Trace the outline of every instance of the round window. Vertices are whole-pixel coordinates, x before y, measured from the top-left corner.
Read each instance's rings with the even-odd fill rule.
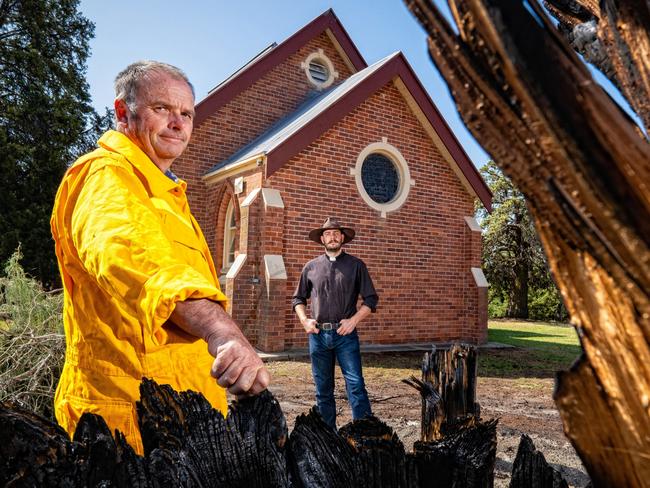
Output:
[[[362,199],[370,207],[380,212],[382,217],[386,217],[388,213],[398,210],[406,201],[410,188],[416,183],[411,178],[407,162],[397,148],[388,143],[386,138],[382,138],[382,142],[372,143],[365,147],[358,156],[355,166],[351,169],[351,173],[354,177],[357,188]]]
[[[366,157],[362,164],[361,175],[362,183],[365,190],[369,197],[374,201],[380,204],[384,204],[393,200],[398,192],[400,184],[399,172],[392,160],[380,153],[372,153]]]

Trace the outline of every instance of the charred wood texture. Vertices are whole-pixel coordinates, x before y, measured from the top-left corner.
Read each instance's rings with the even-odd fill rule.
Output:
[[[570,372],[560,375],[555,398],[567,434],[589,473],[594,486],[650,486],[650,270],[650,147],[638,128],[592,78],[588,70],[537,3],[518,0],[457,0],[450,3],[458,35],[430,0],[406,0],[409,7],[429,34],[429,53],[449,85],[465,125],[526,197],[554,276],[581,341],[584,354]],[[606,18],[618,47],[608,46],[626,61],[611,61],[621,85],[630,77],[626,67],[633,66],[644,81],[649,67],[647,44],[648,2],[602,2],[573,1],[598,17],[599,26]],[[649,118],[645,101],[635,105],[643,120]],[[647,95],[647,88],[637,83],[637,88]]]
[[[415,466],[408,465],[404,446],[392,429],[375,417],[370,417],[355,421],[343,426],[338,433],[353,447],[357,455],[359,469],[358,488],[377,488],[384,487],[407,488],[420,486],[417,479],[417,474],[414,470]]]
[[[422,382],[414,378],[403,381],[419,390],[422,397],[422,414],[421,441],[427,441],[439,440],[448,433],[454,432],[458,427],[471,425],[480,418],[480,407],[476,400],[477,356],[476,347],[455,343],[447,350],[433,348],[432,352],[424,355],[422,366]]]
[[[405,382],[418,390],[422,397],[422,420],[421,441],[414,444],[414,453],[409,456],[414,464],[420,486],[443,487],[482,487],[489,488],[493,486],[496,454],[496,420],[480,422],[480,406],[476,401],[477,349],[472,345],[454,344],[447,350],[433,348],[432,352],[424,355],[422,366],[422,381],[413,377]]]
[[[547,0],[543,3],[559,22],[559,29],[573,48],[603,72],[622,92],[634,110],[641,118],[646,128],[650,128],[650,8],[646,2],[642,0],[619,2],[607,0],[601,2],[581,0]]]
[[[419,441],[414,444],[414,451],[412,455],[415,463],[421,487],[442,488],[464,487],[469,488],[491,488],[494,483],[494,469],[497,445],[496,434],[497,419],[486,422],[479,422],[471,426],[458,428],[438,441],[428,442]]]
[[[83,415],[71,442],[64,431],[43,419],[26,412],[14,410],[3,404],[0,410],[0,481],[10,486],[114,486],[157,487],[178,486],[189,487],[220,486],[250,488],[255,487],[290,487],[285,450],[288,429],[279,405],[269,392],[234,404],[227,418],[212,408],[202,395],[191,391],[178,393],[165,384],[161,386],[149,380],[143,380],[138,411],[145,453],[144,457],[138,456],[118,431],[114,439],[102,418],[92,414]]]
[[[326,424],[314,406],[309,413],[298,416],[290,438],[291,452],[290,459],[294,482],[297,487],[307,487],[323,488],[327,487],[340,488],[355,486],[358,478],[353,447]]]
[[[514,462],[511,480],[509,488],[569,488],[567,483],[562,477],[560,472],[549,466],[541,452],[537,451],[531,438],[524,434],[521,438],[516,457]]]
[[[384,487],[405,488],[414,488],[419,487],[415,464],[408,462],[404,446],[392,429],[375,417],[370,417],[352,422],[342,427],[338,433],[327,426],[314,407],[308,414],[299,416],[290,437],[291,449],[290,460],[294,486],[307,488],[330,487],[380,488]]]

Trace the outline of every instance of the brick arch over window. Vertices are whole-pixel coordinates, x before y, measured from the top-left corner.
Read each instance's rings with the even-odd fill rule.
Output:
[[[224,256],[227,260],[228,252],[231,242],[234,244],[234,255],[232,259],[238,254],[239,247],[240,211],[238,199],[234,193],[233,188],[230,182],[226,182],[223,186],[220,196],[217,196],[218,206],[216,224],[216,251],[215,262],[220,282],[224,285],[225,275],[233,262],[224,262]],[[228,240],[231,236],[232,241]],[[234,226],[231,225],[234,221]]]

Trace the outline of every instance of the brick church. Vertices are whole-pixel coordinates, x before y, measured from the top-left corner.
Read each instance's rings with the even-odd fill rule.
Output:
[[[356,230],[357,236],[344,250],[365,260],[380,298],[378,310],[358,327],[362,344],[428,343],[461,340],[479,344],[487,340],[487,284],[481,270],[481,231],[473,217],[475,200],[490,209],[491,193],[400,51],[368,65],[331,9],[279,44],[270,46],[212,90],[197,106],[193,139],[183,157],[175,162],[173,170],[188,183],[190,204],[209,242],[231,314],[254,345],[264,351],[283,351],[307,346],[306,335],[291,309],[291,298],[303,265],[324,250],[306,237],[331,215]]]

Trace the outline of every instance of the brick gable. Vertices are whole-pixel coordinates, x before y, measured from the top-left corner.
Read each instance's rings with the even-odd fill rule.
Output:
[[[189,194],[190,205],[202,228],[206,229],[214,225],[216,218],[215,208],[209,208],[208,202],[213,201],[218,196],[214,189],[206,186],[201,179],[202,175],[215,164],[227,158],[271,127],[276,122],[292,112],[316,90],[308,81],[301,64],[309,54],[320,49],[331,60],[340,76],[334,83],[338,84],[352,74],[325,31],[313,39],[258,81],[238,95],[229,103],[210,116],[194,129],[192,139],[185,153],[175,161],[173,169],[177,175],[187,181],[192,190]],[[208,237],[211,248],[215,253],[215,240]]]
[[[476,342],[483,340],[483,332],[478,325],[477,304],[466,291],[473,286],[468,258],[475,263],[480,259],[480,249],[468,249],[465,216],[473,215],[474,201],[431,141],[397,89],[391,84],[380,90],[271,176],[265,184],[279,190],[285,200],[286,224],[283,239],[285,265],[287,269],[286,296],[291,297],[303,264],[323,250],[306,238],[308,230],[319,226],[327,216],[334,215],[357,229],[357,238],[346,247],[349,252],[363,259],[368,266],[380,296],[380,308],[359,329],[363,341],[377,343],[465,340]],[[416,183],[403,207],[383,218],[362,200],[350,171],[364,147],[385,138],[402,153],[408,163],[412,178]],[[293,314],[287,297],[285,310],[285,348],[305,346],[304,333]]]
[[[211,113],[204,111],[186,153],[174,163],[174,171],[187,182],[191,207],[206,236],[218,268],[222,265],[224,215],[229,202],[235,203],[239,235],[236,241],[239,264],[225,281],[230,313],[253,344],[264,350],[274,351],[307,346],[306,336],[291,310],[290,300],[303,265],[323,250],[307,238],[307,232],[332,215],[357,229],[357,238],[345,249],[366,262],[380,297],[379,309],[358,328],[365,343],[445,342],[459,339],[479,344],[487,339],[487,288],[478,286],[473,273],[480,272],[481,236],[466,219],[473,215],[475,194],[489,209],[490,193],[401,54],[389,56],[377,71],[363,70],[368,76],[339,87],[349,96],[309,121],[308,129],[296,130],[275,155],[273,167],[265,167],[266,155],[220,182],[207,184],[201,178],[218,163],[227,159],[288,116],[296,116],[298,108],[315,92],[300,65],[310,53],[321,49],[339,72],[338,85],[353,74],[327,33],[320,30],[275,65],[267,66],[259,79],[231,91],[235,94]],[[368,206],[360,196],[350,171],[364,147],[385,140],[399,151],[408,163],[411,179],[416,181],[402,207],[384,216]],[[236,190],[235,178],[244,179],[241,193]],[[330,12],[325,20],[338,22]],[[422,111],[414,114],[413,105]]]

